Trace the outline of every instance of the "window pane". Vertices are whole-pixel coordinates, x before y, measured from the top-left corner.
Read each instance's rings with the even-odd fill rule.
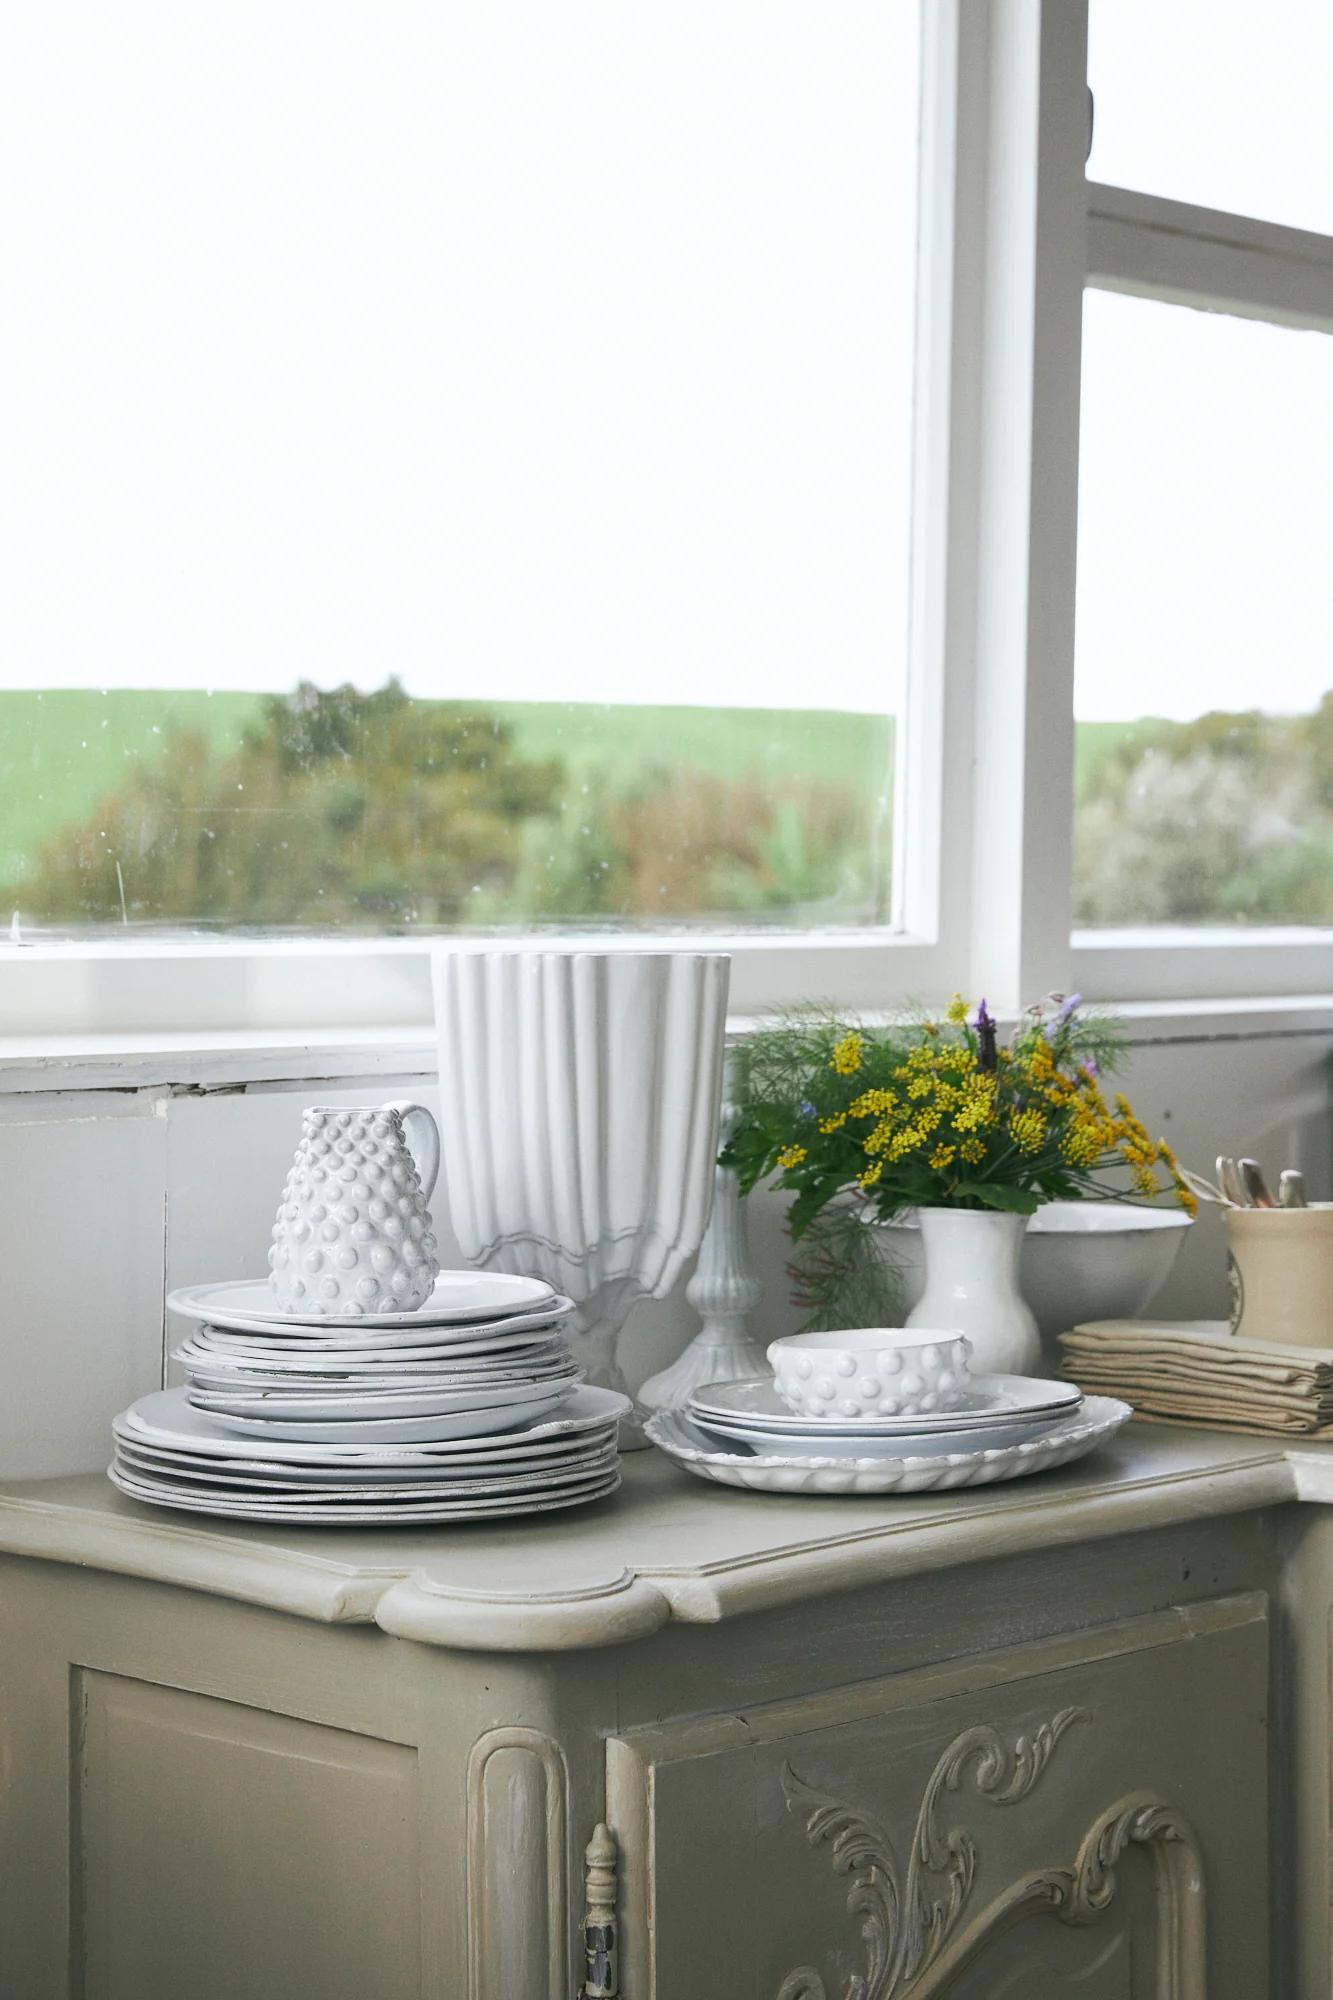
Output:
[[[1327,539],[1328,468],[1333,461],[1333,338],[1090,290],[1085,299],[1077,627],[1076,925],[1165,924],[1315,925],[1333,923],[1333,598]]]
[[[1088,171],[1095,180],[1324,233],[1333,233],[1333,167],[1329,135],[1329,91],[1333,70],[1333,8],[1321,0],[1108,0],[1090,0],[1089,77],[1095,100],[1094,142]]]
[[[559,919],[861,923],[889,914],[893,740],[904,689],[918,66],[916,9],[862,0],[820,10],[801,0],[401,0],[387,7],[279,0],[68,2],[10,11],[0,91],[7,308],[1,317],[0,892],[26,925],[91,921],[378,928]]]

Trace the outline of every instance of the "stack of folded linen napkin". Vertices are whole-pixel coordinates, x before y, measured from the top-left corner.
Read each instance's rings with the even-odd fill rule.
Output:
[[[1333,1437],[1333,1349],[1235,1338],[1223,1322],[1160,1322],[1111,1320],[1083,1323],[1061,1337],[1064,1373],[1086,1391],[1115,1396],[1133,1405],[1136,1417],[1249,1432]]]

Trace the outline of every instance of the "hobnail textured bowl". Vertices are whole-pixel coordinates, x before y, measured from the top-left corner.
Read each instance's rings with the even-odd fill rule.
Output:
[[[778,1395],[795,1413],[818,1420],[851,1420],[923,1414],[957,1408],[968,1392],[970,1342],[953,1331],[896,1328],[839,1330],[791,1336],[774,1341],[767,1350]]]

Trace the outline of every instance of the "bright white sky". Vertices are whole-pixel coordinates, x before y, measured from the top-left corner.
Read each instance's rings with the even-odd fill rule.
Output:
[[[33,2],[8,12],[0,77],[0,262],[11,276],[0,332],[0,685],[258,688],[399,676],[419,694],[895,709],[905,643],[916,72],[915,11],[905,0],[504,0],[199,0],[173,9],[151,0]],[[1332,620],[1318,540],[1333,439],[1333,343],[1099,298],[1089,310],[1079,713],[1194,713],[1206,706],[1308,707],[1327,683]],[[1333,9],[1303,8],[1299,36],[1236,0],[1114,0],[1115,46],[1098,36],[1099,173],[1164,188],[1242,207],[1246,184],[1184,187],[1178,169],[1194,158],[1157,72],[1223,47],[1249,18],[1244,65],[1204,72],[1200,97],[1244,90],[1251,173],[1272,172],[1256,107],[1272,108],[1274,143],[1298,128],[1328,167],[1314,81],[1333,72]],[[1272,62],[1271,90],[1253,91],[1259,59]],[[1182,23],[1174,56],[1157,14]]]

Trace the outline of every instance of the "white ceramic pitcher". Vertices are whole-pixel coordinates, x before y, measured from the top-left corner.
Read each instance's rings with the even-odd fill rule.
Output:
[[[428,1203],[441,1163],[439,1132],[434,1116],[421,1104],[396,1102],[369,1108],[308,1107],[303,1113],[303,1132],[278,1211],[269,1258],[272,1288],[282,1309],[319,1318],[419,1309],[431,1296],[440,1266]],[[417,1142],[415,1156],[409,1147],[408,1128]]]

